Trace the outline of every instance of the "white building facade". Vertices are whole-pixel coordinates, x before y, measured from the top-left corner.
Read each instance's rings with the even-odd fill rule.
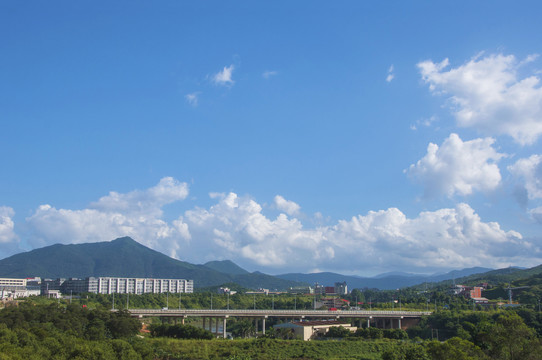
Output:
[[[142,278],[128,278],[106,277],[90,277],[85,280],[88,293],[94,293],[107,294],[118,293],[122,294],[127,293],[137,294],[152,293],[193,293],[193,280],[177,279],[164,279]]]

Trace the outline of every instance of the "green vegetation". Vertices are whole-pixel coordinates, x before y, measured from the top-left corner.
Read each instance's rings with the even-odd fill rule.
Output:
[[[201,319],[191,317],[182,325],[169,318],[146,319],[145,332],[140,332],[141,324],[139,320],[130,317],[125,308],[160,308],[269,309],[312,309],[319,296],[309,295],[252,295],[239,293],[231,296],[214,294],[215,287],[209,287],[209,291],[190,294],[175,294],[115,295],[85,294],[69,303],[65,300],[52,300],[36,297],[27,299],[0,311],[0,359],[231,359],[304,359],[449,360],[476,359],[489,360],[542,359],[542,314],[539,304],[542,294],[542,275],[534,271],[528,271],[519,276],[521,269],[494,276],[505,276],[507,282],[493,282],[483,295],[493,300],[489,306],[474,305],[463,297],[450,295],[446,283],[395,290],[381,291],[366,289],[356,290],[344,297],[346,306],[377,310],[429,310],[434,312],[406,331],[397,329],[360,328],[352,333],[343,328],[333,328],[324,336],[309,342],[299,341],[290,329],[272,329],[279,320],[268,318],[266,335],[258,334],[251,320],[231,318],[227,320],[227,328],[236,340],[217,339],[208,331],[200,328]],[[512,295],[523,305],[514,307],[498,307],[497,302],[507,303],[508,287],[517,288]],[[481,280],[478,276],[471,283],[460,281],[465,285],[475,285]],[[231,282],[228,287],[242,289]],[[110,312],[114,301],[116,312]]]
[[[90,295],[71,304],[40,298],[32,298],[0,311],[0,359],[184,359],[366,359],[401,360],[424,359],[438,360],[455,359],[542,359],[542,345],[540,339],[542,328],[542,314],[535,309],[526,307],[503,310],[440,309],[407,331],[396,329],[359,328],[354,334],[343,328],[333,328],[323,339],[306,342],[295,339],[292,332],[287,329],[268,329],[265,336],[256,337],[253,321],[239,319],[228,319],[228,330],[238,339],[231,341],[216,338],[210,332],[197,327],[197,318],[187,325],[171,324],[172,319],[157,319],[147,327],[151,333],[139,333],[142,324],[123,311],[111,312],[108,306],[101,306],[99,300],[113,300],[101,295]],[[276,304],[292,307],[291,300],[300,301],[296,304],[310,306],[312,297],[275,296]],[[164,298],[156,294],[152,296],[131,296],[129,300],[147,306],[151,303],[159,307]],[[187,304],[205,305],[210,293],[187,294]],[[248,305],[256,297],[249,295],[239,295],[231,305]],[[259,300],[264,304],[265,297],[261,295]],[[214,294],[213,301],[221,297]],[[268,326],[275,322],[269,318]]]

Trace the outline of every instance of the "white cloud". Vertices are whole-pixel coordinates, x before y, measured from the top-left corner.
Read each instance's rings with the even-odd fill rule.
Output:
[[[429,143],[427,150],[427,154],[415,164],[411,164],[407,172],[410,177],[424,186],[426,196],[432,197],[438,194],[445,194],[450,197],[456,195],[471,195],[475,190],[486,191],[494,190],[500,184],[501,176],[497,163],[504,155],[496,151],[492,146],[495,140],[491,138],[477,139],[463,142],[457,134],[452,133],[443,143],[440,148],[437,144]]]
[[[18,238],[15,233],[14,228],[14,222],[12,218],[15,213],[13,209],[9,207],[4,206],[0,206],[0,244],[4,244],[13,242],[17,240]]]
[[[459,204],[454,208],[420,213],[418,217],[409,220],[399,209],[393,208],[376,212],[371,211],[365,216],[354,217],[349,221],[340,221],[331,231],[336,243],[340,243],[342,251],[335,251],[340,253],[362,254],[363,261],[401,268],[407,267],[420,269],[424,267],[435,268],[450,266],[461,267],[485,264],[492,266],[506,266],[508,259],[524,256],[529,256],[532,263],[536,263],[534,254],[527,255],[531,245],[523,241],[519,233],[512,231],[503,231],[497,223],[484,223],[468,204]],[[535,252],[540,253],[538,247]]]
[[[523,180],[524,184],[523,186],[527,193],[529,199],[538,199],[542,198],[542,155],[538,155],[534,154],[528,158],[520,159],[514,164],[508,167],[508,170],[515,176]]]
[[[182,241],[190,239],[188,228],[181,217],[171,225],[162,219],[162,207],[173,202],[184,200],[188,194],[188,184],[179,182],[171,177],[165,177],[155,186],[143,191],[136,190],[125,194],[112,192],[91,204],[89,208],[80,210],[57,209],[49,205],[42,205],[26,220],[32,231],[32,236],[29,242],[35,246],[42,246],[54,243],[78,243],[104,241],[124,236],[131,236],[146,245],[174,256],[177,246],[176,241]]]
[[[389,67],[388,72],[386,79],[386,80],[388,83],[392,81],[394,79],[395,75],[393,73],[394,69],[394,65],[393,64]]]
[[[434,115],[428,118],[424,118],[417,121],[415,122],[417,123],[413,124],[410,126],[411,130],[417,130],[419,126],[429,127],[435,122],[439,119],[438,118],[436,115]]]
[[[234,66],[233,64],[231,65],[223,68],[223,70],[215,74],[212,79],[215,84],[217,85],[230,86],[234,84],[234,82],[232,78],[232,75],[234,70]]]
[[[453,208],[421,213],[416,217],[410,219],[398,209],[392,208],[355,216],[348,220],[340,220],[332,225],[320,225],[309,228],[305,227],[300,219],[281,213],[273,219],[264,215],[262,206],[248,196],[240,197],[234,193],[213,193],[215,202],[208,208],[194,207],[171,221],[164,220],[161,209],[167,204],[185,199],[188,193],[187,185],[170,178],[163,178],[159,184],[146,190],[123,193],[111,193],[95,202],[89,208],[79,210],[57,209],[49,205],[42,205],[27,220],[26,227],[31,229],[31,246],[42,246],[54,243],[77,243],[109,240],[122,236],[130,236],[145,245],[172,256],[195,263],[218,259],[230,259],[243,266],[270,272],[304,271],[317,268],[322,270],[372,272],[406,269],[423,272],[452,268],[479,266],[500,267],[515,263],[525,266],[537,264],[541,255],[540,249],[516,232],[503,230],[497,223],[483,222],[468,204],[460,204]],[[2,224],[7,224],[8,234],[13,234],[13,225],[1,217]],[[296,209],[285,199],[275,198],[279,203],[288,204],[291,211]],[[8,208],[0,208],[9,219],[14,213]]]
[[[276,195],[274,199],[274,206],[279,210],[284,212],[289,215],[297,215],[299,214],[300,206],[296,203],[292,201],[287,200],[283,197],[279,195]]]
[[[198,104],[199,100],[199,96],[200,92],[193,92],[195,93],[190,93],[185,95],[185,98],[188,103],[192,106],[196,107]]]
[[[204,261],[215,258],[230,258],[242,264],[250,264],[260,269],[264,267],[276,271],[290,271],[317,268],[340,271],[373,269],[377,271],[408,268],[414,270],[478,266],[507,266],[518,258],[536,265],[541,250],[523,239],[518,232],[502,230],[497,223],[484,223],[468,204],[460,204],[453,208],[421,213],[417,218],[409,219],[398,209],[393,208],[356,216],[349,220],[341,220],[332,226],[322,226],[306,229],[298,218],[288,219],[284,213],[271,220],[262,214],[262,207],[251,198],[241,198],[232,192],[208,209],[195,209],[186,212],[185,218],[194,239],[198,238],[198,246],[205,250],[193,255]]]
[[[155,216],[161,216],[162,212],[161,207],[167,204],[182,200],[187,197],[189,192],[187,183],[182,183],[171,177],[163,177],[156,186],[150,188],[144,191],[135,190],[125,194],[120,194],[116,192],[110,192],[109,195],[102,197],[98,201],[91,204],[91,208],[107,212],[121,212],[130,214],[149,213]]]
[[[529,212],[529,213],[533,220],[537,222],[538,223],[542,224],[542,207],[536,207],[538,208],[531,209]]]
[[[534,75],[522,79],[518,78],[518,70],[525,64],[534,60],[537,56],[531,56],[523,61],[519,61],[512,55],[500,55],[477,56],[461,66],[447,70],[449,63],[448,58],[439,63],[428,60],[418,64],[423,80],[428,84],[431,91],[436,94],[448,94],[453,112],[459,127],[472,127],[485,134],[494,135],[509,135],[517,142],[523,145],[534,143],[542,133],[542,89],[539,84],[540,79]]]
[[[266,79],[268,79],[274,76],[278,75],[278,71],[271,71],[267,70],[262,73],[262,77]]]

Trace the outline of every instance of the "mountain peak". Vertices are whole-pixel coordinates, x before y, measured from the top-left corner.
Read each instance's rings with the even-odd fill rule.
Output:
[[[269,275],[252,275],[229,260],[209,262],[205,265],[196,265],[174,259],[164,254],[143,245],[128,236],[109,241],[77,244],[57,244],[17,254],[7,258],[0,260],[0,277],[24,278],[37,276],[44,278],[83,278],[91,276],[104,276],[150,278],[183,279],[194,280],[195,287],[215,286],[226,283],[236,282],[242,286],[253,288],[265,287],[270,288],[284,289],[295,285],[295,283],[277,278]]]
[[[203,266],[225,274],[234,275],[248,274],[249,272],[239,266],[230,260],[223,260],[219,261],[210,261],[204,264]]]

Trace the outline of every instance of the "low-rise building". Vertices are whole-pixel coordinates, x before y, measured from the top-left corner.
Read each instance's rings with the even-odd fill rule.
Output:
[[[0,299],[14,299],[36,295],[40,295],[39,287],[37,290],[31,283],[30,287],[27,279],[11,278],[0,278]]]
[[[292,287],[288,289],[288,293],[293,294],[314,294],[314,290],[311,286],[308,286],[304,287]]]
[[[332,297],[333,298],[321,298],[319,302],[318,300],[315,305],[316,309],[323,307],[325,307],[329,309],[332,308],[340,308],[344,306],[345,306],[345,302],[341,299]]]
[[[353,332],[357,331],[357,327],[353,326],[349,323],[344,321],[337,321],[333,320],[331,321],[310,321],[292,322],[275,325],[273,327],[276,329],[292,329],[295,335],[301,338],[306,341],[312,338],[325,335],[331,327],[343,327]]]

